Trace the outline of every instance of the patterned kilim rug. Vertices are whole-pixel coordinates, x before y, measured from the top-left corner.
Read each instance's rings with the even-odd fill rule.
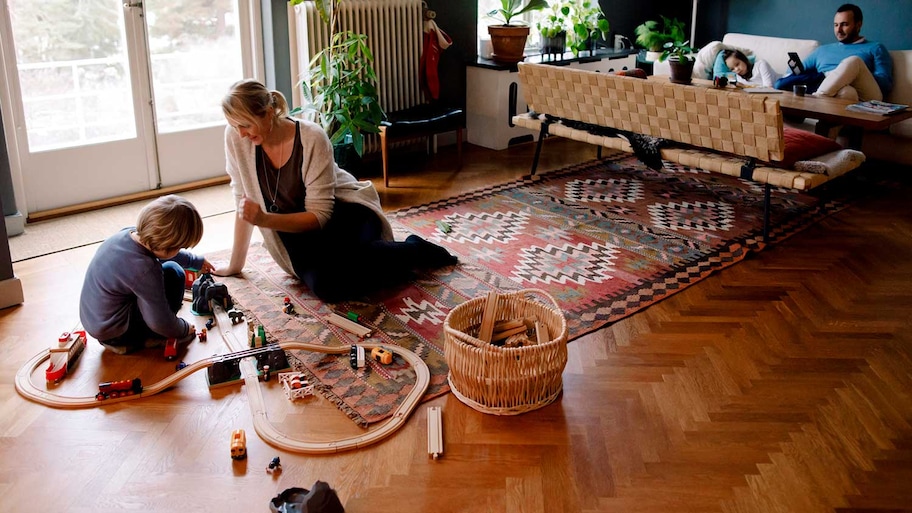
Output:
[[[305,287],[279,269],[261,246],[252,247],[242,278],[223,278],[236,302],[266,328],[270,340],[294,339],[333,345],[357,342],[352,336],[321,319],[333,310],[357,312],[374,330],[380,341],[408,348],[425,358],[433,375],[427,399],[447,392],[443,325],[445,316],[456,305],[492,290],[505,291],[540,287],[557,299],[568,321],[570,341],[640,310],[762,249],[763,187],[739,179],[669,163],[664,170],[650,170],[634,158],[620,155],[545,174],[539,182],[519,181],[488,188],[441,201],[390,213],[399,240],[413,232],[447,247],[460,258],[460,265],[427,274],[405,286],[355,303],[327,305],[314,298]],[[353,371],[346,358],[297,351],[294,365],[313,374],[323,393],[362,426],[387,418],[414,381],[414,372],[404,365],[383,366],[373,363],[361,370]],[[779,241],[842,207],[845,203],[774,188],[772,199],[771,242]],[[289,316],[281,311],[285,296],[292,298],[297,313]]]

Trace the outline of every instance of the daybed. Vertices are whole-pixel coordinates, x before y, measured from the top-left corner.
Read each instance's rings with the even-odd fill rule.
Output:
[[[814,40],[772,37],[737,33],[727,33],[721,41],[715,41],[703,47],[699,54],[694,73],[695,78],[713,78],[707,74],[712,70],[712,61],[706,66],[707,59],[714,58],[718,48],[729,47],[750,51],[758,58],[765,59],[780,75],[788,72],[787,53],[791,51],[797,52],[803,59],[819,46],[819,42]],[[864,134],[862,150],[868,157],[905,164],[912,165],[912,119],[892,125],[888,131],[880,132],[869,132]],[[892,50],[894,88],[884,101],[908,105],[912,105],[912,50]],[[667,63],[655,62],[653,74],[670,75]]]
[[[809,159],[804,155],[797,159],[795,152],[806,148],[787,147],[779,103],[770,96],[746,94],[736,91],[658,82],[564,67],[519,63],[519,77],[531,112],[513,118],[514,124],[539,131],[540,135],[532,170],[533,176],[544,136],[551,134],[620,150],[634,151],[627,139],[603,135],[579,128],[578,123],[660,138],[680,144],[661,149],[661,159],[735,176],[765,184],[767,203],[772,185],[808,191],[857,167],[864,161],[864,155],[857,151],[831,148],[827,153]],[[829,143],[824,137],[808,134]]]

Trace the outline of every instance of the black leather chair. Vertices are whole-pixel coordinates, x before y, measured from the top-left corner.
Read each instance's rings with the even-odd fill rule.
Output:
[[[457,135],[457,143],[458,165],[462,166],[462,153],[463,131],[466,125],[466,117],[465,110],[460,107],[452,107],[437,103],[427,103],[386,114],[386,119],[381,123],[380,132],[384,186],[389,188],[388,163],[388,146],[392,141],[409,138],[424,137],[431,137],[440,133],[456,131]]]
[[[440,53],[437,68],[439,88],[434,96],[422,85],[427,100],[422,104],[396,111],[387,112],[385,120],[381,123],[380,132],[384,185],[389,188],[389,145],[396,140],[411,139],[423,137],[427,138],[430,151],[431,137],[441,133],[455,131],[457,136],[458,166],[462,165],[463,132],[466,127],[465,93],[466,73],[466,56],[456,43]],[[433,19],[434,15],[432,11],[425,11],[426,19]]]

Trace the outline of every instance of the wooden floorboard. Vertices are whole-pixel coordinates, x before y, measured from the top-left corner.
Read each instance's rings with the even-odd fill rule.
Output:
[[[599,512],[847,513],[912,511],[912,220],[910,171],[880,166],[861,171],[891,184],[875,186],[870,195],[832,217],[633,316],[570,343],[562,397],[548,407],[516,417],[487,416],[470,409],[450,395],[420,405],[401,431],[377,445],[336,455],[314,456],[287,453],[268,446],[255,435],[243,386],[209,390],[200,372],[163,394],[133,402],[83,410],[56,410],[23,400],[12,387],[18,367],[76,321],[83,272],[97,245],[19,262],[13,267],[25,288],[26,303],[0,311],[0,511],[52,511],[239,512],[268,511],[268,499],[289,487],[310,487],[317,479],[331,483],[350,512]],[[430,160],[394,154],[390,189],[379,188],[386,209],[427,202],[522,176],[531,160],[532,146],[524,145],[499,153],[467,145],[464,168],[457,170],[452,147]],[[274,386],[267,397],[271,421],[317,439],[361,432],[330,404],[314,399],[302,407],[290,405]],[[94,344],[61,390],[82,393],[96,387],[98,376],[166,375],[173,366],[153,357],[113,357]],[[593,158],[596,151],[584,145],[556,140],[546,143],[542,164],[545,170]],[[445,455],[431,461],[426,454],[426,406],[443,406]],[[202,252],[230,246],[231,216],[207,218]],[[228,457],[229,433],[236,427],[248,430],[249,459],[237,464]],[[194,342],[188,360],[217,352],[220,341],[211,336],[207,346]],[[280,455],[284,472],[266,474],[265,465]]]

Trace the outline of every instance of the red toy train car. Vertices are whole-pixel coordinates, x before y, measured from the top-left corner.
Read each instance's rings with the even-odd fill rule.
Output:
[[[85,349],[87,344],[87,337],[85,331],[75,331],[73,332],[65,332],[60,335],[58,342],[49,349],[50,355],[50,360],[49,365],[46,371],[46,378],[47,382],[59,382],[67,373]]]
[[[136,378],[131,380],[125,380],[99,383],[99,391],[96,395],[96,399],[100,401],[102,400],[116,398],[141,393],[143,388],[140,378]]]

